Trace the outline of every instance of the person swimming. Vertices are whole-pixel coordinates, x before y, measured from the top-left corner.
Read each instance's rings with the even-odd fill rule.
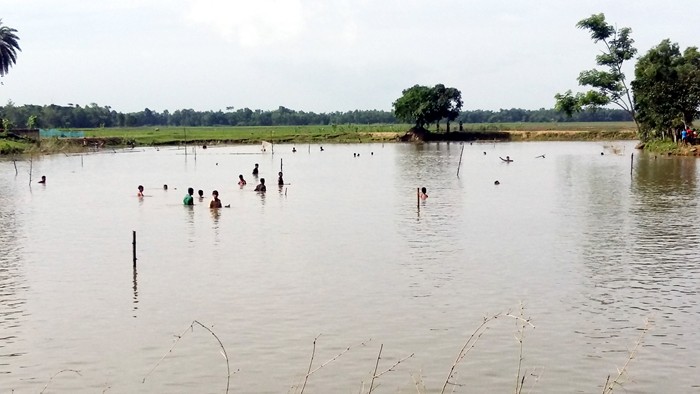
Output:
[[[258,163],[256,163],[252,172],[252,175],[257,176],[259,173],[259,167]]]
[[[39,180],[38,183],[42,184],[46,184],[46,176],[42,175],[41,178],[40,182]]]
[[[247,183],[244,178],[242,174],[239,174],[239,178],[238,185],[241,186],[245,186]]]
[[[499,158],[503,161],[509,163],[514,161],[508,156],[507,155],[505,159],[499,156]]]
[[[144,187],[141,185],[140,184],[137,188],[138,190],[137,197],[141,198],[144,197],[143,190],[144,192]]]
[[[202,189],[198,190],[198,196],[200,201],[202,201],[204,197],[204,193]]]
[[[421,200],[425,200],[428,199],[427,191],[426,187],[422,187],[420,193],[419,192],[419,197]]]

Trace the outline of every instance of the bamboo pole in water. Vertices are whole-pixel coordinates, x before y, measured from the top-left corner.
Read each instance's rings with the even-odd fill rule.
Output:
[[[418,186],[417,191],[417,208],[419,214],[420,212],[420,189]]]
[[[133,261],[133,265],[134,271],[136,268],[136,264],[137,260],[136,253],[136,230],[132,231],[132,247]]]
[[[29,186],[31,186],[32,179],[33,163],[33,156],[30,155],[30,162],[29,179]]]
[[[630,174],[631,177],[633,173],[633,167],[634,153],[632,153],[631,156]]]
[[[464,145],[462,145],[458,167],[457,173],[457,177],[459,178],[459,174],[462,160],[462,157],[464,149]]]

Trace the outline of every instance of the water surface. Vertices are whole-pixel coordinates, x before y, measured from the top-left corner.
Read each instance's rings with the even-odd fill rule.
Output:
[[[186,330],[194,319],[210,327],[226,348],[232,371],[231,392],[284,393],[303,381],[316,337],[315,367],[352,348],[310,377],[304,392],[367,392],[381,345],[380,373],[404,357],[413,356],[375,381],[375,392],[416,392],[416,381],[430,392],[439,392],[460,348],[486,317],[502,312],[520,313],[520,304],[536,328],[525,330],[523,353],[527,388],[534,384],[533,392],[600,392],[607,376],[616,376],[649,319],[653,322],[621,382],[628,393],[700,392],[700,312],[699,201],[697,159],[691,158],[652,157],[633,151],[633,143],[550,142],[481,144],[383,144],[315,145],[276,145],[274,151],[262,153],[258,146],[228,146],[185,152],[176,148],[151,148],[34,158],[29,186],[29,161],[0,164],[0,392],[39,392],[54,374],[66,369],[49,383],[53,392],[184,393],[222,393],[226,386],[226,364],[215,337],[200,327]],[[494,321],[457,369],[455,392],[513,392],[519,357],[515,319],[504,317]],[[206,198],[190,209],[180,203],[188,186],[205,191]],[[253,192],[256,181],[250,173],[257,162],[269,186],[265,196]],[[213,211],[207,207],[213,188],[230,208]],[[418,205],[415,188],[426,186],[430,197]],[[137,270],[132,263],[132,231],[137,231]],[[281,164],[287,186],[275,186]],[[146,198],[136,198],[138,184],[145,185]],[[249,181],[242,189],[236,184],[239,173]],[[35,184],[41,173],[48,177],[47,185]],[[170,355],[157,364],[183,332]],[[456,175],[462,146],[461,174]],[[509,154],[512,164],[499,160]]]

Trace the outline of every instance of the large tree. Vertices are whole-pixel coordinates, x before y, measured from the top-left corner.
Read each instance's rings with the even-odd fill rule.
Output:
[[[625,62],[634,58],[637,51],[633,46],[634,40],[630,37],[631,29],[626,27],[618,29],[606,22],[604,13],[591,15],[591,16],[578,22],[576,26],[581,29],[589,31],[592,39],[596,43],[602,42],[605,48],[601,54],[596,57],[596,63],[605,70],[594,69],[582,71],[578,78],[579,85],[593,88],[585,93],[573,94],[570,90],[563,94],[557,94],[555,108],[570,115],[575,112],[615,104],[629,114],[637,125],[635,106],[622,67]]]
[[[442,83],[432,87],[417,85],[402,91],[402,96],[393,103],[394,113],[397,119],[413,123],[417,129],[423,129],[426,124],[437,123],[443,119],[447,119],[448,122],[456,119],[462,106],[461,92],[457,88],[445,87]]]
[[[447,123],[447,131],[450,131],[449,123],[454,120],[459,116],[463,103],[461,96],[461,92],[455,88],[448,88],[441,84],[437,84],[433,89],[433,93],[436,106],[436,124],[442,119],[446,119]]]
[[[0,19],[0,78],[8,73],[10,67],[16,63],[17,55],[17,51],[21,51],[20,47],[18,43],[19,39],[16,34],[17,30],[3,25],[2,23],[2,19]]]
[[[673,129],[680,126],[689,126],[700,112],[700,53],[696,47],[689,47],[682,54],[678,45],[666,39],[641,57],[635,67],[635,79],[632,84],[641,130],[641,136],[643,140],[654,138],[666,138]]]

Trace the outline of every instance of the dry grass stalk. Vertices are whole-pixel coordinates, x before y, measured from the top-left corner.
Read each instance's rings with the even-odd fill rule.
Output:
[[[77,370],[69,369],[65,369],[59,371],[52,376],[51,376],[49,380],[44,387],[40,392],[40,394],[43,394],[50,384],[55,377],[64,372],[71,372],[75,373],[80,376],[82,376],[80,372]]]
[[[441,394],[444,394],[448,384],[453,384],[450,380],[454,375],[456,367],[463,359],[466,355],[475,345],[478,340],[486,329],[489,322],[496,319],[502,315],[502,313],[499,313],[489,317],[485,317],[480,325],[474,330],[461,349],[456,358],[451,368],[447,378],[441,390]]]
[[[639,347],[643,341],[644,337],[651,327],[651,323],[649,319],[647,319],[641,333],[635,342],[634,346],[630,352],[629,350],[629,355],[622,368],[617,368],[618,374],[612,382],[610,374],[608,376],[602,392],[603,394],[607,394],[612,393],[616,386],[622,386],[621,379],[625,374],[629,365],[634,357],[635,357]]]
[[[413,381],[417,391],[417,394],[422,394],[427,392],[425,391],[427,391],[422,379],[422,373],[419,373],[416,378],[416,374],[410,373],[410,375]]]
[[[209,328],[204,325],[195,319],[177,338],[171,347],[158,361],[145,376],[142,381],[143,384],[148,377],[159,365],[173,350],[182,337],[189,331],[193,331],[195,325],[198,325],[208,331],[218,342],[221,348],[221,355],[225,358],[226,362],[227,370],[227,378],[226,393],[230,392],[229,391],[230,385],[230,379],[231,375],[229,359],[225,348],[219,337]]]
[[[522,322],[523,328],[526,326],[534,327],[530,320],[520,316],[514,315],[509,312],[506,313],[500,312],[489,317],[485,317],[480,325],[474,330],[460,350],[453,364],[442,388],[441,394],[444,394],[448,385],[452,385],[454,390],[455,383],[451,381],[455,374],[455,370],[458,365],[475,346],[478,341],[487,329],[490,322],[499,318],[500,317],[508,317],[516,320]],[[520,387],[520,382],[515,386]],[[518,381],[520,381],[520,376],[518,376]]]
[[[330,359],[326,361],[319,366],[312,370],[310,369],[314,358],[316,346],[316,342],[321,334],[314,339],[312,354],[310,363],[309,370],[304,377],[304,382],[300,394],[302,394],[307,381],[309,377],[318,371],[339,358],[356,346],[364,346],[371,341],[371,338],[366,341],[362,342],[358,345],[354,346],[349,346],[341,352]],[[295,388],[295,386],[291,386],[290,390]]]
[[[378,378],[385,374],[386,373],[393,371],[395,370],[393,369],[399,365],[399,364],[408,359],[413,357],[414,355],[414,353],[410,354],[410,355],[403,358],[399,360],[395,363],[389,368],[380,373],[375,375],[376,378]]]
[[[305,376],[303,385],[301,389],[300,394],[303,394],[304,391],[310,374],[313,362],[315,355],[316,343],[321,334],[320,334],[314,338],[313,345],[312,353],[309,365],[307,372]]]
[[[374,381],[377,376],[377,371],[379,362],[381,358],[381,354],[383,349],[383,344],[381,344],[380,347],[379,353],[375,364],[375,368],[373,373],[371,382],[368,394],[372,394],[373,388]]]
[[[528,324],[533,328],[534,328],[529,319],[525,319],[524,314],[524,305],[521,301],[519,316],[515,316],[508,314],[507,316],[515,318],[516,328],[517,333],[516,336],[519,346],[519,352],[518,365],[516,379],[515,394],[521,394],[524,386],[526,374],[522,373],[523,349],[525,330]]]

